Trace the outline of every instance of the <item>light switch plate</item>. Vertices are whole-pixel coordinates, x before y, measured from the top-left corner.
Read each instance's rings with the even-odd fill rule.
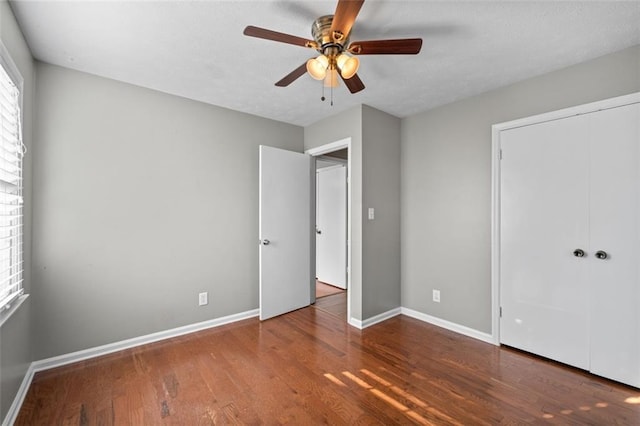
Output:
[[[375,216],[375,213],[374,208],[370,208],[372,207],[368,208],[368,219],[370,220],[374,220]]]
[[[199,306],[203,306],[208,304],[208,292],[201,292],[203,293],[199,293]]]

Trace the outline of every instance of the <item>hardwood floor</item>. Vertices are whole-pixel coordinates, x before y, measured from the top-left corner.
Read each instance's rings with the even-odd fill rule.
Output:
[[[317,299],[313,307],[335,316],[343,321],[347,322],[347,293],[348,292],[344,291],[340,293],[322,297]]]
[[[497,347],[403,316],[396,317],[361,331],[347,325],[345,321],[328,312],[310,307],[260,323],[256,318],[132,349],[36,374],[17,421],[16,425],[135,425],[292,424],[296,425],[413,424],[491,425],[500,424],[640,424],[640,391],[510,349]]]
[[[316,298],[321,298],[330,295],[347,291],[342,289],[341,289],[332,285],[325,283],[316,279]]]

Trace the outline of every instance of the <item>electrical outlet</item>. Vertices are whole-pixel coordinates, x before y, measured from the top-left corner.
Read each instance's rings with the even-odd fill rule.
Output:
[[[435,290],[434,288],[433,293],[433,301],[439,303],[440,303],[440,290]]]
[[[199,293],[199,306],[207,305],[208,303],[208,292],[203,292]]]

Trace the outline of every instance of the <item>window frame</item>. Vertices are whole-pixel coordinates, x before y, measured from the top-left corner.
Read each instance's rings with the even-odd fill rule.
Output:
[[[23,131],[24,113],[23,109],[24,87],[24,80],[22,76],[2,41],[0,39],[0,65],[18,91],[17,108],[18,106],[18,135],[20,144],[22,144],[22,150],[18,164],[19,185],[17,194],[22,200],[24,187],[24,157],[26,150],[23,139]],[[24,258],[24,207],[24,201],[21,201],[21,206],[18,221],[18,225],[20,229],[16,244],[19,248],[19,252],[17,258],[10,254],[10,269],[18,265],[19,271],[12,274],[20,277],[20,283],[18,287],[18,291],[15,296],[5,302],[0,308],[0,326],[20,304],[25,297],[24,278],[25,269]],[[17,262],[11,262],[16,258]]]

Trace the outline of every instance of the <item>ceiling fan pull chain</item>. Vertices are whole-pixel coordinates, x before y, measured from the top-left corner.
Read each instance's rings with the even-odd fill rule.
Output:
[[[325,91],[324,87],[324,83],[321,83],[322,91],[321,101],[325,101],[326,97],[325,99],[324,89]]]
[[[331,88],[330,92],[331,90],[331,98],[330,105],[333,106],[333,84],[332,84]]]

